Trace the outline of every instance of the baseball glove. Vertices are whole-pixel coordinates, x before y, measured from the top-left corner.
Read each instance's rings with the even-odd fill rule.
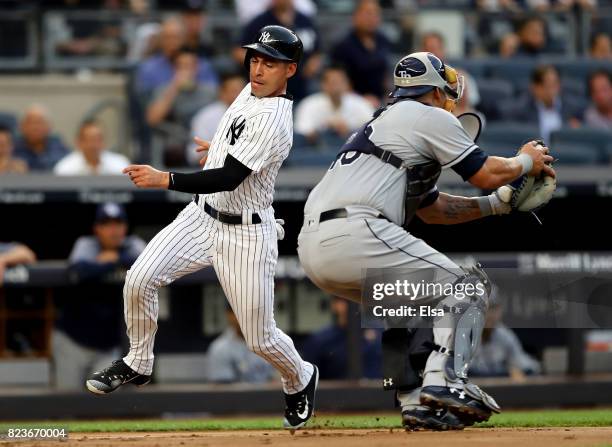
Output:
[[[525,212],[534,212],[546,205],[551,199],[556,189],[556,178],[546,175],[541,175],[538,177],[523,175],[510,184],[498,188],[495,193],[501,201],[510,204],[513,210]],[[540,140],[538,143],[543,144]]]

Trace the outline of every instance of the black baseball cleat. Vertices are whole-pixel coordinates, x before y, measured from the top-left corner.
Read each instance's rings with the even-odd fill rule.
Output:
[[[447,409],[463,421],[464,425],[471,425],[476,422],[482,422],[488,420],[491,415],[491,410],[482,402],[470,396],[462,389],[452,387],[438,386],[427,386],[422,389],[420,396],[420,400],[421,404],[437,409],[442,408]]]
[[[402,424],[406,430],[411,430],[426,429],[439,431],[456,430],[462,430],[465,426],[457,417],[445,409],[433,409],[426,407],[420,408],[407,409],[402,411]]]
[[[123,360],[116,360],[108,367],[100,371],[97,371],[90,375],[86,382],[86,386],[89,391],[95,394],[107,394],[112,392],[124,384],[130,383],[139,386],[144,386],[150,382],[152,376],[139,374],[126,365]]]
[[[315,400],[315,395],[318,384],[319,376],[319,372],[317,367],[313,364],[314,370],[312,376],[307,386],[300,392],[293,394],[285,394],[285,400],[286,404],[285,411],[285,416],[283,424],[284,428],[292,431],[303,427],[312,416],[314,412]]]

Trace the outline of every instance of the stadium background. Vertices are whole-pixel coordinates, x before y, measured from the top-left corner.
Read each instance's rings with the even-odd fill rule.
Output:
[[[431,36],[448,61],[471,75],[479,91],[479,102],[463,105],[484,115],[487,123],[479,144],[492,154],[511,155],[525,139],[541,134],[537,112],[533,120],[520,113],[529,99],[534,69],[550,63],[560,72],[562,104],[576,105],[575,115],[563,116],[561,125],[546,138],[558,159],[559,195],[539,215],[543,225],[527,214],[445,228],[414,223],[411,230],[445,253],[460,259],[480,259],[486,266],[528,269],[533,273],[564,270],[589,273],[595,261],[607,272],[612,264],[609,209],[612,188],[610,107],[606,128],[592,128],[584,113],[593,103],[588,77],[597,70],[612,71],[610,40],[612,4],[606,1],[526,1],[509,2],[458,0],[389,0],[380,2],[381,23],[377,31],[386,36],[383,90],[389,90],[391,69],[399,56],[423,48],[424,36]],[[5,267],[0,295],[0,394],[6,405],[0,406],[0,419],[14,419],[159,416],[163,414],[275,412],[280,403],[275,383],[213,385],[207,378],[209,345],[226,327],[224,299],[211,270],[180,281],[162,294],[155,383],[145,394],[121,393],[114,400],[96,401],[81,388],[58,389],[55,365],[67,360],[54,355],[52,336],[59,322],[71,315],[71,332],[108,331],[97,316],[111,312],[121,317],[121,267],[89,283],[76,276],[67,261],[76,238],[90,233],[98,203],[115,202],[125,206],[131,232],[147,240],[174,217],[190,196],[162,191],[137,191],[123,176],[59,176],[49,167],[39,171],[0,174],[0,242],[24,243],[36,254],[37,262]],[[145,35],[155,36],[164,20],[200,20],[196,51],[207,60],[216,76],[241,69],[232,56],[245,26],[244,2],[214,1],[58,1],[0,1],[0,122],[19,145],[22,120],[34,104],[42,105],[51,124],[51,135],[72,150],[80,124],[93,119],[100,123],[109,149],[135,161],[188,170],[184,149],[190,133],[184,123],[147,124],[147,108],[157,93],[140,89],[138,73],[149,53],[134,46]],[[525,350],[541,364],[541,374],[479,379],[503,406],[512,408],[605,405],[612,404],[612,330],[530,328],[526,322],[515,330]],[[322,131],[316,144],[300,135],[277,181],[276,213],[286,221],[286,239],[278,243],[281,257],[277,271],[277,320],[303,350],[313,334],[337,322],[336,304],[305,280],[294,251],[305,199],[334,156],[340,136]],[[357,306],[349,304],[341,340],[323,354],[343,361],[321,392],[320,408],[337,411],[389,410],[393,397],[382,391],[376,370],[367,361],[378,357],[363,347]],[[335,45],[350,31],[355,3],[349,0],[295,1],[312,18],[320,43],[321,66],[304,85],[308,94],[321,90],[320,74],[324,67],[339,63],[333,57]],[[468,195],[482,194],[450,172],[441,179],[442,190]],[[532,19],[544,25],[544,42],[527,49],[533,29],[519,30]],[[525,46],[512,49],[517,40],[524,39]],[[235,406],[237,395],[249,405]],[[118,323],[114,336],[121,337],[123,330]],[[514,309],[513,319],[527,317]],[[350,75],[355,66],[344,65]],[[363,2],[376,10],[375,2]]]

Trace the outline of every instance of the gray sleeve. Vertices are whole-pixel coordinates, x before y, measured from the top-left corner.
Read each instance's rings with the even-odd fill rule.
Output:
[[[469,136],[456,117],[450,113],[440,108],[432,107],[415,122],[414,131],[419,146],[424,148],[428,155],[439,162],[443,169],[449,168],[458,163],[478,147]]]
[[[531,357],[531,356],[524,351],[519,339],[511,329],[504,327],[497,328],[499,336],[503,339],[508,351],[509,356],[508,361],[508,365],[512,366],[525,372],[539,373],[541,368],[539,362]]]
[[[129,236],[126,241],[126,255],[133,257],[137,257],[145,250],[146,244],[144,240],[137,236]]]
[[[237,381],[237,375],[234,366],[231,347],[227,345],[226,340],[222,335],[212,342],[207,354],[206,379],[211,382],[233,382]]]
[[[13,242],[6,243],[0,242],[0,254],[3,253],[7,252],[13,249],[18,246],[18,244]]]
[[[99,253],[99,248],[97,242],[91,237],[80,237],[75,243],[69,257],[69,263],[75,263],[81,261],[95,261],[96,257]]]

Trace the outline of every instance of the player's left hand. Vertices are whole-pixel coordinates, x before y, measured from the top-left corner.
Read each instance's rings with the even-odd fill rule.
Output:
[[[160,171],[148,165],[128,165],[123,171],[123,173],[128,174],[133,183],[140,188],[160,188],[167,189],[169,186],[169,178],[170,174],[167,172]]]
[[[200,166],[204,166],[206,162],[207,158],[207,153],[210,147],[210,142],[202,139],[196,136],[195,138],[194,136],[194,142],[198,145],[196,148],[196,152],[200,153],[205,152],[206,152],[200,160],[199,162]]]
[[[276,219],[275,222],[276,223],[277,237],[278,240],[283,240],[285,236],[285,231],[283,226],[286,222],[282,219]]]

